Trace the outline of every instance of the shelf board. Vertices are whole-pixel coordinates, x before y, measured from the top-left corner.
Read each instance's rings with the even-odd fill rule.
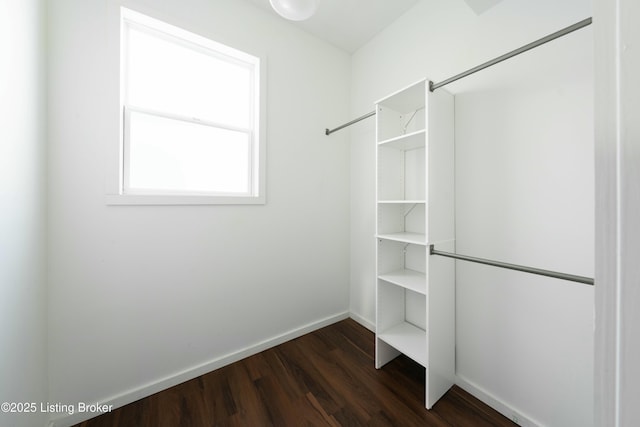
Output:
[[[427,366],[427,353],[426,349],[427,345],[426,335],[426,331],[419,328],[406,322],[402,322],[387,329],[378,334],[377,337],[412,359],[426,368]]]
[[[426,295],[426,274],[412,270],[404,269],[394,271],[379,275],[378,278],[387,282],[413,291],[421,294]]]
[[[376,203],[383,204],[425,204],[427,200],[421,199],[423,200],[378,200],[378,202]]]
[[[398,136],[382,141],[377,144],[380,146],[389,147],[400,150],[408,150],[425,147],[426,141],[426,129],[422,129],[408,134]]]
[[[396,233],[378,234],[377,238],[381,239],[397,241],[407,243],[421,245],[426,245],[426,238],[425,234],[416,233],[410,232],[400,232]]]
[[[386,97],[375,102],[375,104],[379,104],[397,111],[405,113],[409,111],[413,111],[417,109],[425,106],[427,83],[426,79],[420,79],[420,80],[394,92]]]

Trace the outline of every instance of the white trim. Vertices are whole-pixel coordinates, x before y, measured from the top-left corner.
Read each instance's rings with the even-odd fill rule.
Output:
[[[197,377],[261,352],[268,349],[345,319],[349,317],[349,313],[345,311],[305,325],[228,354],[214,359],[210,361],[184,370],[139,387],[99,401],[100,404],[113,405],[113,409],[115,409]],[[50,420],[49,427],[69,427],[82,422],[95,416],[95,414],[79,413]]]
[[[219,123],[196,117],[189,117],[177,114],[130,105],[123,105],[125,118],[132,112],[156,117],[155,116],[170,120],[181,121],[193,124],[207,126],[226,130],[234,132],[250,134],[254,131],[250,128],[246,128],[224,124]]]
[[[637,402],[640,391],[640,371],[637,360],[640,354],[640,312],[638,308],[640,267],[637,261],[640,257],[640,244],[638,238],[640,234],[640,193],[637,185],[640,175],[640,159],[637,136],[640,132],[637,116],[640,105],[640,92],[634,80],[640,69],[640,54],[635,43],[640,33],[636,24],[640,11],[637,0],[596,0],[594,17],[596,50],[595,62],[596,78],[595,104],[596,142],[596,285],[595,311],[596,319],[595,345],[595,426],[623,427],[635,425],[640,417],[640,407]]]
[[[233,197],[212,196],[208,195],[172,195],[168,194],[158,195],[147,194],[143,195],[131,194],[107,194],[105,197],[105,204],[113,206],[140,205],[156,206],[169,205],[240,205],[265,204],[265,197],[263,192],[262,195],[253,197],[249,196]]]
[[[489,406],[517,424],[524,427],[540,427],[543,425],[516,408],[515,408],[489,393],[474,383],[456,374],[455,384]]]
[[[375,323],[370,321],[362,316],[353,312],[349,312],[349,317],[358,323],[372,332],[375,333]]]
[[[243,62],[248,62],[257,65],[260,59],[253,55],[246,53],[224,44],[212,40],[181,28],[121,6],[121,19],[128,25],[132,25],[137,29],[151,29],[158,34],[162,34],[173,41],[187,42],[200,47],[208,51],[215,51],[219,53]]]
[[[594,425],[619,426],[619,337],[619,232],[619,119],[619,3],[605,0],[597,0],[594,5],[595,75],[595,158],[596,184],[595,304],[594,365]]]
[[[183,29],[120,6],[119,24],[120,42],[120,104],[122,111],[120,117],[120,136],[117,147],[109,150],[107,193],[105,200],[107,205],[238,205],[266,204],[266,57],[244,52]],[[168,112],[160,112],[129,105],[126,96],[126,45],[125,41],[129,27],[148,32],[193,49],[201,50],[215,57],[238,63],[252,70],[251,92],[254,101],[251,111],[251,128],[248,129],[225,125],[202,119],[179,116]],[[131,190],[127,188],[127,136],[130,111],[177,120],[245,133],[249,135],[248,170],[248,193],[199,193]]]

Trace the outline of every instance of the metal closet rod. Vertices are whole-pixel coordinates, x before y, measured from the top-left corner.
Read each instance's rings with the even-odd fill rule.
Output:
[[[592,23],[592,18],[590,17],[535,41],[491,60],[440,82],[438,83],[429,82],[429,90],[433,92],[435,90],[448,84],[473,74],[477,72],[513,57],[532,49],[582,28],[586,27]],[[333,129],[325,129],[325,135],[328,135],[358,122],[376,114],[375,110],[360,117]]]
[[[594,285],[594,279],[592,278],[547,270],[519,265],[501,262],[459,254],[435,250],[434,245],[430,245],[430,255],[437,255],[456,259],[478,263],[497,267],[520,271],[540,275],[581,283],[589,285]]]
[[[329,128],[325,129],[325,135],[329,135],[334,132],[338,131],[342,129],[358,122],[372,116],[376,114],[376,111],[374,110],[349,122],[342,125],[336,128],[330,130]]]
[[[551,34],[512,51],[461,73],[443,81],[435,84],[430,81],[430,91],[432,91],[460,79],[468,76],[477,72],[532,49],[582,28],[592,24],[592,18],[590,17],[572,25]]]

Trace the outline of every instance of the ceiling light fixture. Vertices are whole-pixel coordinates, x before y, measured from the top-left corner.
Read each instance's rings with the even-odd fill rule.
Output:
[[[302,21],[308,19],[316,12],[318,5],[318,0],[270,0],[270,4],[275,11],[284,18],[293,21]]]

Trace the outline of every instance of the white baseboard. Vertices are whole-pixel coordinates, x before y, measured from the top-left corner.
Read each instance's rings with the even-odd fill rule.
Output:
[[[212,360],[158,380],[100,401],[100,404],[111,405],[115,409],[179,384],[220,368],[278,345],[319,329],[350,317],[355,321],[375,333],[375,324],[355,313],[343,312],[308,324],[250,346],[240,350]],[[462,377],[457,375],[456,380],[457,385],[519,425],[525,427],[540,427],[541,424],[487,392],[480,387]],[[80,423],[97,415],[92,413],[74,413],[74,414],[54,419],[49,421],[49,427],[69,427]]]
[[[538,422],[531,417],[502,401],[467,379],[456,374],[455,382],[458,386],[468,392],[481,401],[494,409],[520,426],[525,427],[542,427],[542,424]],[[349,317],[371,331],[375,333],[375,323],[371,322],[358,314],[351,312]]]
[[[372,322],[363,317],[358,314],[351,312],[350,314],[349,312],[349,317],[372,332],[375,333],[375,324]]]
[[[494,409],[520,426],[525,427],[541,427],[542,425],[529,416],[502,401],[475,384],[458,375],[456,375],[455,383],[460,387],[481,401]]]
[[[240,350],[212,360],[203,364],[196,366],[139,387],[99,401],[101,405],[111,405],[115,409],[197,377],[268,349],[316,330],[348,318],[351,313],[343,312],[308,324],[250,346]],[[98,415],[93,413],[77,413],[54,419],[49,422],[49,427],[69,427]]]

